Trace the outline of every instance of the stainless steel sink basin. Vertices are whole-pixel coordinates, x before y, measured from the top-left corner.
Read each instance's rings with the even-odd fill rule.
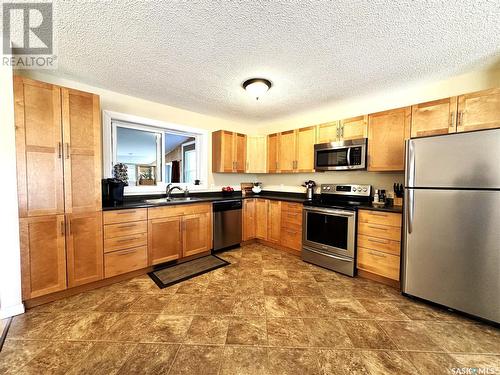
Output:
[[[163,198],[144,200],[148,204],[159,204],[178,203],[187,202],[192,201],[199,200],[199,198],[193,197],[173,197],[171,198]]]

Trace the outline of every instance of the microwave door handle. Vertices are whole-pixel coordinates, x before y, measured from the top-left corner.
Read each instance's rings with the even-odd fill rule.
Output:
[[[350,153],[351,155],[351,147],[348,147],[347,152],[347,165],[350,166],[351,166]]]

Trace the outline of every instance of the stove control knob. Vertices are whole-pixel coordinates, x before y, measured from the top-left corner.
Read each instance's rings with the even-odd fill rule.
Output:
[[[326,187],[327,190],[331,190],[331,187],[329,186]]]
[[[354,192],[358,191],[357,190],[357,188],[353,187],[352,190]]]
[[[363,188],[363,192],[367,192],[367,188]]]

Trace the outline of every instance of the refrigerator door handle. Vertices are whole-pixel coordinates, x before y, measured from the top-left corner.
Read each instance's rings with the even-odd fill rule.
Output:
[[[408,231],[407,229],[408,234],[411,234],[413,229],[414,208],[414,189],[408,189],[408,196],[406,214],[407,212],[407,217]]]
[[[410,140],[407,141],[407,150],[406,167],[405,169],[406,173],[406,185],[409,187],[414,187],[415,181],[415,158],[414,141],[410,139]]]

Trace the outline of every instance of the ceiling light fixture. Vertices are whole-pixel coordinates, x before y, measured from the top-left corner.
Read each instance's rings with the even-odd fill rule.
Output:
[[[268,80],[263,78],[253,78],[247,80],[243,82],[242,87],[250,94],[256,98],[256,101],[270,89],[272,85],[271,81]]]

